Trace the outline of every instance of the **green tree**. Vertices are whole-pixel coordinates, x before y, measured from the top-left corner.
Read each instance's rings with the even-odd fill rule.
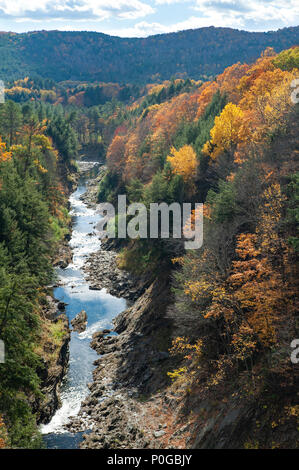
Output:
[[[0,117],[0,122],[2,131],[7,137],[7,141],[10,148],[14,144],[16,140],[16,133],[20,130],[22,122],[22,116],[20,108],[21,106],[10,100],[7,100],[3,106]]]

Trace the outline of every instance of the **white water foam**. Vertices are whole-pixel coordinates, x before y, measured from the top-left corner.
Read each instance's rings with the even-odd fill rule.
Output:
[[[57,411],[50,422],[50,423],[41,426],[40,430],[42,434],[48,434],[53,433],[60,434],[66,432],[65,426],[70,420],[71,416],[77,416],[80,410],[81,402],[84,398],[84,394],[81,391],[74,387],[73,390],[69,388],[65,397],[61,394],[62,405]]]

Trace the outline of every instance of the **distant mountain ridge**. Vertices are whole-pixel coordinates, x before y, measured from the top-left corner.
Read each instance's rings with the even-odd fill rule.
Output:
[[[51,78],[57,81],[76,80],[128,83],[148,83],[168,79],[174,76],[198,79],[204,76],[211,76],[220,73],[228,66],[238,62],[253,62],[267,46],[273,47],[277,52],[295,45],[299,45],[299,26],[268,32],[249,32],[226,28],[210,27],[152,36],[145,38],[123,38],[92,32],[39,31],[19,34],[0,32],[0,79],[9,80],[37,75],[46,78]]]

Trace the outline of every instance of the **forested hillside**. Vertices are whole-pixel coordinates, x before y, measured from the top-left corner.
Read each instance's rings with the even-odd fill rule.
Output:
[[[69,218],[66,206],[66,196],[75,168],[73,158],[76,153],[76,143],[71,128],[62,115],[56,110],[47,110],[32,104],[21,105],[8,100],[0,109],[0,310],[0,337],[5,345],[6,362],[0,366],[0,447],[40,447],[42,443],[37,428],[33,405],[38,400],[43,400],[41,374],[53,365],[59,356],[60,346],[66,333],[61,322],[52,322],[44,312],[48,302],[46,286],[53,281],[52,261],[55,253],[69,230]]]
[[[0,75],[3,80],[17,79],[35,75],[60,81],[71,80],[80,80],[143,84],[168,79],[172,77],[183,78],[204,79],[223,72],[224,68],[238,61],[253,62],[266,47],[272,47],[278,52],[299,43],[299,27],[287,28],[273,32],[248,32],[225,28],[210,27],[173,33],[157,35],[142,39],[134,38],[120,38],[92,32],[77,32],[43,31],[20,34],[12,33],[0,33]]]
[[[225,413],[235,405],[247,410],[247,423],[235,434],[223,438],[227,446],[256,447],[285,447],[298,445],[295,429],[298,425],[298,367],[290,360],[292,340],[298,337],[298,239],[298,105],[291,101],[292,82],[299,74],[299,47],[277,54],[269,49],[252,65],[238,63],[228,68],[213,81],[159,104],[153,104],[138,112],[138,104],[131,106],[131,120],[124,123],[116,132],[107,152],[108,172],[99,187],[99,201],[115,201],[117,195],[126,192],[129,202],[142,202],[148,207],[151,202],[204,202],[204,240],[202,249],[184,252],[181,241],[144,239],[128,240],[118,256],[119,266],[139,275],[158,276],[169,272],[175,297],[174,305],[170,305],[168,314],[174,324],[174,334],[171,352],[177,360],[177,368],[168,373],[173,382],[172,389],[182,395],[182,411],[194,424],[193,445],[213,447],[219,445],[203,433],[208,420],[213,423],[213,408],[225,419]],[[199,415],[194,415],[204,401],[214,404],[202,408]],[[216,440],[217,431],[210,433]],[[188,224],[194,224],[194,214]],[[248,418],[249,409],[254,418]]]

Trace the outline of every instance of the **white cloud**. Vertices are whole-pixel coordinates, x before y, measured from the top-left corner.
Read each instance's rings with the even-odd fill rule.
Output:
[[[165,4],[168,5],[180,3],[190,3],[190,2],[194,3],[194,0],[155,0],[155,3],[159,5]]]
[[[177,28],[176,31],[181,30],[189,29],[193,29],[212,26],[219,27],[226,27],[243,28],[245,25],[244,20],[236,15],[232,17],[223,16],[219,11],[214,11],[212,15],[208,14],[204,16],[193,16],[186,20],[173,25]]]
[[[206,0],[196,0],[193,9],[201,16],[202,20],[215,26],[243,27],[249,30],[264,30],[271,29],[271,25],[280,23],[280,27],[294,25],[298,24],[299,20],[299,4],[298,0]]]
[[[145,37],[151,35],[163,33],[168,32],[168,27],[162,24],[156,22],[150,23],[144,21],[136,24],[133,27],[117,29],[110,29],[102,32],[115,36],[126,37]]]
[[[100,20],[111,18],[124,19],[129,19],[133,20],[145,16],[154,12],[154,9],[150,5],[139,0],[44,0],[31,0],[30,3],[25,0],[0,0],[0,13],[2,19],[11,19],[25,21],[29,20],[33,21],[48,20],[71,20],[75,21]]]
[[[162,24],[158,22],[151,23],[144,21],[136,23],[133,27],[125,28],[114,30],[104,31],[110,34],[125,37],[145,37],[151,35],[164,33],[168,33],[211,26],[212,25],[216,27],[232,27],[242,29],[245,25],[242,19],[235,16],[233,25],[231,17],[225,17],[219,12],[214,12],[212,19],[210,15],[204,16],[192,16],[185,20],[169,25]]]
[[[126,37],[146,37],[150,35],[175,32],[190,29],[194,29],[204,27],[211,26],[211,22],[209,18],[202,18],[193,16],[188,19],[184,21],[173,24],[168,26],[157,22],[149,23],[145,21],[137,23],[132,27],[126,28],[117,29],[102,31],[115,36]],[[222,18],[219,17],[214,19],[215,26],[221,26],[223,27],[231,25],[224,23]],[[240,26],[241,28],[241,24],[234,26],[236,27]]]
[[[276,29],[287,26],[295,26],[299,24],[299,0],[29,0],[0,0],[0,21],[15,25],[20,24],[18,30],[24,30],[24,25],[32,24],[38,22],[55,28],[65,30],[96,30],[124,37],[144,37],[152,34],[172,32],[181,30],[212,26],[237,28],[252,31],[264,31]],[[148,15],[152,15],[150,21],[141,21]]]

